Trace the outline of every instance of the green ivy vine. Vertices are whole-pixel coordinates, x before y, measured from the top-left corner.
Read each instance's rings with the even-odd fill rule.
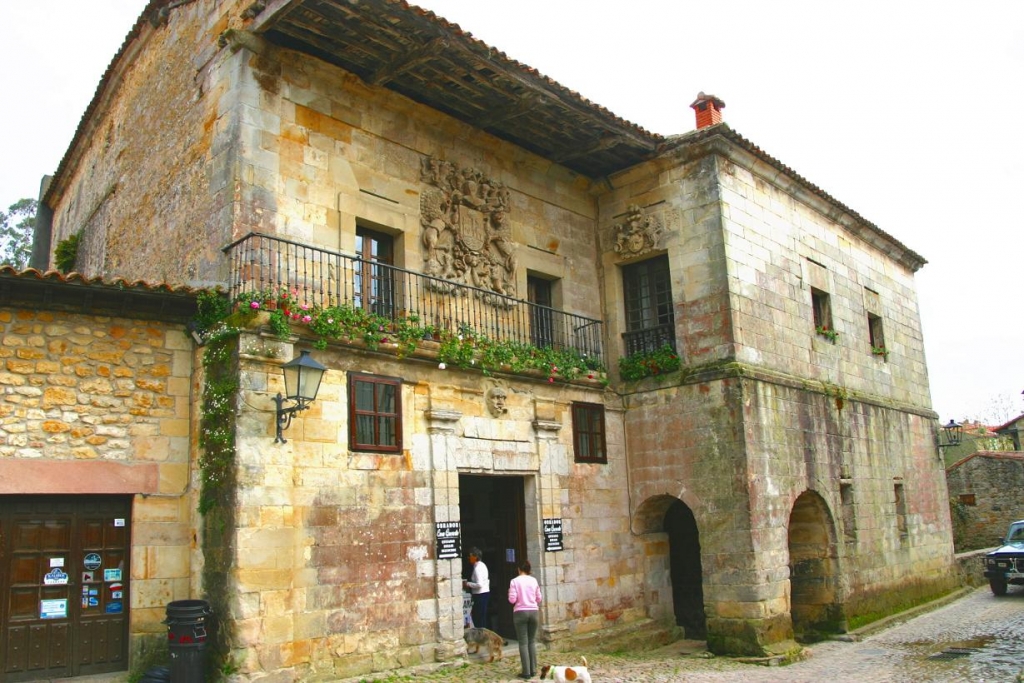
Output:
[[[237,360],[234,350],[236,336],[224,335],[208,344],[203,357],[206,379],[202,398],[199,442],[203,451],[199,461],[201,480],[199,511],[204,515],[216,507],[225,503],[232,493],[234,480],[236,407],[239,388]]]

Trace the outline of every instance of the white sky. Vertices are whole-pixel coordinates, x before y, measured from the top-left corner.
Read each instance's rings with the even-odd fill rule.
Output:
[[[722,0],[713,3],[672,0],[421,0],[421,4],[490,44],[624,118],[658,134],[682,133],[693,129],[693,112],[687,107],[701,89],[725,100],[724,119],[738,132],[929,260],[917,277],[934,407],[944,422],[985,413],[995,398],[1015,414],[1023,412],[1021,260],[1024,256],[1024,218],[1020,209],[1024,176],[1024,5],[1020,0],[961,2]],[[103,72],[146,3],[142,0],[1,0],[0,5],[0,86],[7,97],[0,111],[0,209],[25,196],[36,197],[40,176],[55,171]]]

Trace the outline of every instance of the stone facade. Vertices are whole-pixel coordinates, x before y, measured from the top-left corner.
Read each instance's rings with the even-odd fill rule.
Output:
[[[285,341],[250,327],[233,342],[239,387],[231,511],[214,539],[177,489],[178,532],[194,534],[201,549],[192,567],[174,561],[160,576],[191,570],[163,599],[209,596],[210,585],[195,585],[201,568],[221,562],[216,599],[231,659],[245,678],[277,671],[282,680],[360,674],[462,655],[461,560],[436,560],[436,524],[460,521],[464,533],[520,535],[545,593],[542,637],[553,648],[614,626],[677,622],[719,652],[762,654],[791,647],[793,637],[846,629],[851,619],[882,613],[950,589],[953,561],[947,495],[937,452],[913,277],[921,258],[723,125],[662,141],[644,160],[595,179],[312,56],[244,32],[261,8],[209,0],[175,7],[162,25],[140,20],[93,107],[46,197],[54,215],[52,244],[83,229],[79,270],[174,282],[237,284],[243,270],[220,250],[253,230],[343,255],[356,252],[358,229],[389,237],[396,266],[480,287],[479,301],[500,312],[504,294],[524,298],[535,278],[550,284],[551,308],[601,320],[610,384],[440,367],[428,344],[409,355],[335,342],[315,354],[329,369],[316,402],[295,417],[284,444],[274,442],[273,397],[282,389],[280,363],[311,345],[313,335],[299,324]],[[672,335],[683,369],[638,381],[622,382],[614,367],[631,327],[624,278],[630,266],[663,256],[668,263]],[[374,453],[351,448],[349,383],[354,372],[400,379],[402,452]],[[573,448],[573,403],[603,407],[608,463],[577,463]],[[202,463],[197,421],[185,418],[173,443],[180,485],[198,482]],[[545,553],[540,527],[546,519],[562,520],[565,550]],[[486,393],[500,384],[507,396],[506,412],[489,412]],[[507,531],[498,530],[499,495],[515,500]],[[510,564],[509,545],[485,550],[489,565]],[[146,454],[151,445],[127,443],[124,450]],[[132,623],[136,637],[153,622]]]
[[[1010,522],[1024,518],[1024,503],[1021,499],[1020,492],[1024,483],[1024,454],[1014,451],[978,451],[948,467],[946,474],[951,504],[955,546],[958,552],[994,547],[1006,532]]]

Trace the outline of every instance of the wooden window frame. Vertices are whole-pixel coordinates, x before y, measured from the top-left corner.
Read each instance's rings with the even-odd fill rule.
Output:
[[[586,463],[607,464],[607,451],[605,409],[605,405],[582,402],[573,402],[571,408],[572,414],[573,444],[574,458],[576,463]],[[595,446],[599,449],[599,453],[595,455]]]
[[[402,382],[400,378],[360,373],[350,373],[348,390],[349,402],[348,414],[349,418],[349,449],[353,451],[368,452],[398,453],[402,452],[402,407],[401,394]],[[358,383],[374,384],[374,410],[358,410],[356,403],[356,389]],[[395,386],[395,403],[393,412],[377,411],[377,386]],[[358,420],[359,416],[374,418],[374,441],[370,443],[358,442]],[[395,444],[380,444],[380,424],[383,419],[394,419]]]
[[[356,230],[357,257],[362,260],[356,264],[358,279],[353,282],[353,294],[358,300],[356,307],[364,309],[385,317],[393,318],[397,307],[397,284],[395,274],[395,240],[393,236],[358,224]],[[379,248],[380,252],[374,253],[374,245]]]
[[[654,352],[666,344],[675,349],[675,319],[670,266],[668,256],[663,254],[635,263],[622,266],[623,308],[625,327],[623,337],[626,356],[639,352]]]

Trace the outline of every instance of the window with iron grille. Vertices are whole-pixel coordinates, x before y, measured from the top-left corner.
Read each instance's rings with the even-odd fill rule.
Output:
[[[623,278],[626,331],[623,335],[626,355],[642,352],[652,352],[667,344],[675,348],[674,315],[668,257],[665,255],[623,267]]]
[[[402,447],[401,402],[401,379],[356,373],[349,375],[349,418],[350,430],[349,448],[355,451],[400,452]]]
[[[603,463],[607,462],[605,434],[605,410],[604,405],[579,402],[573,402],[572,407],[572,415],[574,454],[576,462]]]

